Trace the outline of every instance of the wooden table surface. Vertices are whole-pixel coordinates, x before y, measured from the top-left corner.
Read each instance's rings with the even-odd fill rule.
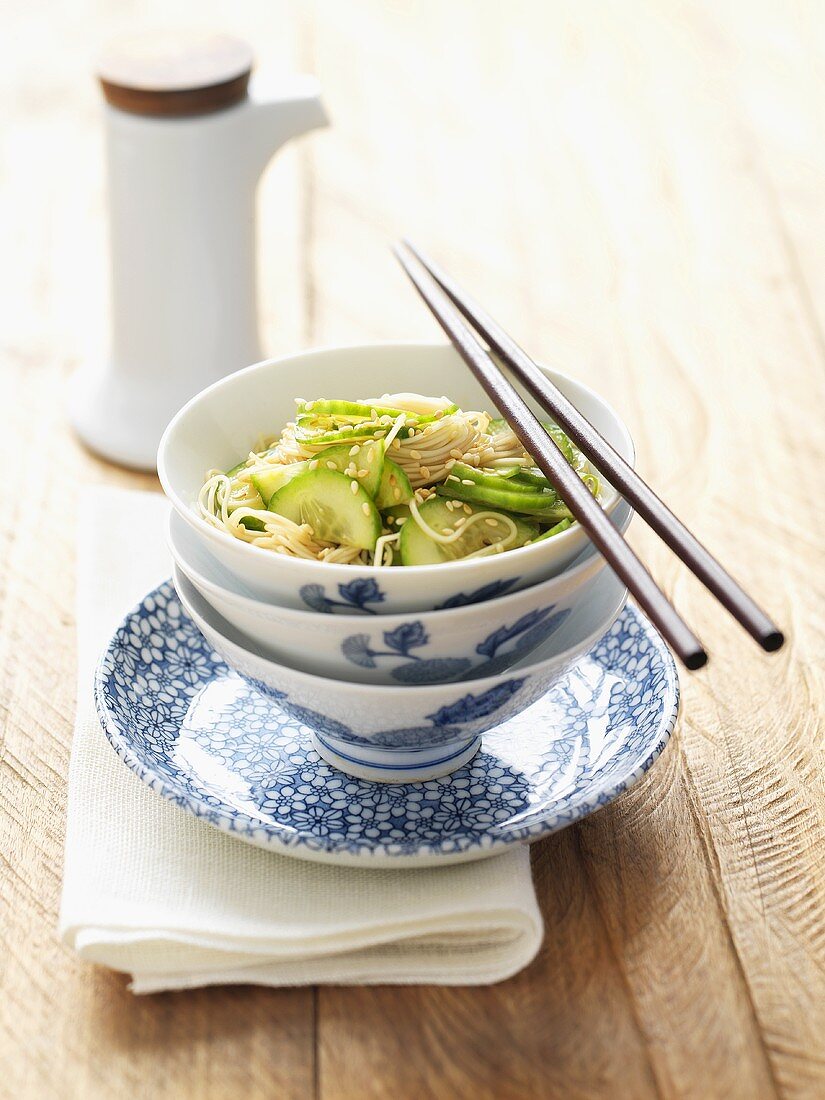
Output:
[[[2,338],[0,456],[10,475],[1,512],[0,705],[3,733],[0,775],[0,1095],[11,1097],[325,1097],[815,1097],[825,1093],[825,958],[822,745],[825,309],[825,29],[821,4],[754,0],[602,0],[296,3],[268,0],[238,5],[171,2],[54,5],[39,1],[4,8],[0,72],[0,226]],[[197,23],[249,37],[263,66],[318,73],[335,125],[283,151],[263,179],[260,192],[262,307],[266,348],[274,354],[322,343],[436,335],[435,327],[388,255],[388,242],[406,232],[432,251],[534,352],[600,389],[630,422],[642,471],[789,631],[782,653],[765,657],[640,527],[632,539],[713,651],[708,669],[684,678],[683,711],[670,748],[643,783],[602,813],[534,847],[534,872],[547,932],[538,961],[496,988],[224,989],[134,998],[124,977],[80,962],[56,940],[69,753],[75,694],[73,518],[78,487],[95,482],[155,489],[156,479],[115,469],[84,452],[67,430],[64,393],[72,370],[105,347],[107,317],[99,95],[89,74],[98,46],[123,29]]]

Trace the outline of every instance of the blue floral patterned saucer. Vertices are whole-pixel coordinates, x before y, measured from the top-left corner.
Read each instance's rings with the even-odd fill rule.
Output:
[[[384,785],[353,779],[324,763],[310,745],[310,730],[239,677],[213,651],[181,607],[170,581],[150,593],[117,630],[98,665],[95,688],[97,710],[107,736],[117,753],[153,790],[192,814],[251,843],[300,858],[370,867],[420,867],[489,857],[516,843],[533,842],[608,804],[635,783],[660,755],[674,726],[678,707],[678,680],[674,662],[658,634],[635,608],[628,606],[605,637],[558,684],[525,711],[484,735],[482,748],[469,764],[441,779],[415,784]]]

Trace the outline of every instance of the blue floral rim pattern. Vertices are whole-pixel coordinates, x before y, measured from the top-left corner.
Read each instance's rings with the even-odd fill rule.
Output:
[[[524,711],[486,733],[478,756],[447,777],[416,784],[379,784],[351,778],[322,762],[311,746],[308,727],[231,671],[211,648],[182,609],[170,581],[149,594],[116,631],[100,661],[95,680],[95,702],[106,736],[122,759],[152,789],[187,812],[246,841],[301,858],[376,867],[438,864],[491,856],[515,843],[533,842],[603,807],[629,788],[649,769],[667,744],[678,710],[678,681],[675,664],[660,637],[638,611],[629,605],[608,633],[558,684]]]

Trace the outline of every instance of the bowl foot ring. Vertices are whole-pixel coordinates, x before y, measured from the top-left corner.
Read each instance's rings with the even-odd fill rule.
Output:
[[[364,748],[347,743],[336,743],[313,732],[310,737],[313,748],[326,763],[350,776],[363,780],[387,783],[410,783],[423,782],[445,776],[467,764],[477,753],[481,744],[481,735],[457,746],[453,743],[423,750],[411,750]]]

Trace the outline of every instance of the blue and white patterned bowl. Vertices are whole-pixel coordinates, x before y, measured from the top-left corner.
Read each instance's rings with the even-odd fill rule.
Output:
[[[173,419],[162,438],[158,454],[158,475],[174,508],[208,550],[258,598],[286,607],[306,609],[308,591],[312,607],[339,600],[342,590],[380,593],[380,598],[363,601],[378,615],[433,610],[469,592],[513,591],[561,574],[590,543],[585,531],[577,523],[555,537],[494,556],[406,568],[337,564],[281,555],[241,541],[203,521],[193,508],[206,470],[232,468],[261,437],[271,436],[295,415],[294,398],[352,397],[416,390],[425,394],[449,396],[466,409],[491,409],[491,402],[450,344],[394,343],[317,349],[252,366],[228,376],[196,396]],[[633,463],[634,449],[627,428],[613,409],[591,389],[557,371],[545,372],[626,460]],[[611,516],[621,499],[605,484],[602,504]]]
[[[323,759],[351,775],[372,780],[391,782],[423,781],[447,774],[471,759],[480,746],[482,733],[519,713],[546,692],[611,626],[625,605],[627,592],[612,572],[605,569],[587,595],[577,603],[556,634],[526,658],[493,675],[475,679],[466,684],[401,685],[393,686],[354,684],[311,675],[287,667],[261,654],[227,624],[176,569],[173,580],[183,606],[216,652],[251,685],[311,728],[313,745]]]
[[[545,658],[553,656],[553,642],[577,601],[586,597],[605,567],[605,560],[591,547],[559,577],[510,593],[507,582],[499,582],[497,599],[491,591],[463,593],[449,601],[448,608],[397,616],[376,616],[372,604],[381,593],[377,580],[342,585],[334,600],[317,592],[316,611],[299,611],[268,604],[243,593],[241,584],[214,559],[176,512],[170,514],[169,543],[176,566],[210,605],[264,655],[290,667],[319,676],[367,684],[410,685],[449,682],[493,674],[524,657],[544,643]],[[613,519],[624,531],[632,515],[627,503],[621,502]]]
[[[628,605],[608,633],[553,687],[519,715],[487,732],[482,749],[468,765],[441,779],[406,785],[376,784],[349,777],[322,761],[310,743],[310,729],[276,700],[263,696],[224,664],[182,609],[169,582],[149,594],[116,631],[99,664],[95,687],[97,710],[106,735],[117,753],[143,781],[182,810],[249,843],[302,859],[369,868],[415,868],[493,857],[515,843],[530,843],[603,807],[635,783],[658,758],[673,729],[678,706],[678,680],[674,662],[658,634],[635,608]]]

